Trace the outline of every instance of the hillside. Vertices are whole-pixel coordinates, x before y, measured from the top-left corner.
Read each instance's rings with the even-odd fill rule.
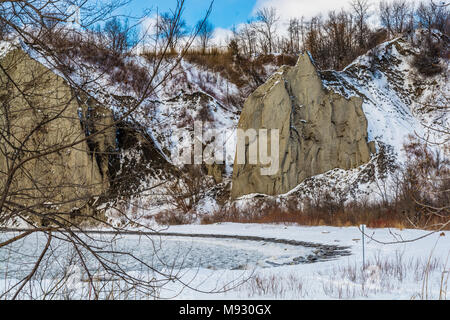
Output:
[[[192,129],[194,121],[204,121],[204,129],[214,129],[219,132],[228,131],[225,148],[228,152],[225,166],[205,167],[200,175],[212,175],[216,183],[204,183],[200,195],[190,206],[190,210],[205,214],[227,207],[252,202],[252,194],[234,203],[229,197],[236,144],[234,131],[237,127],[244,100],[248,89],[242,89],[242,83],[234,83],[222,72],[216,72],[207,65],[182,59],[178,65],[175,57],[162,60],[161,72],[172,69],[168,78],[160,79],[156,76],[154,83],[160,83],[157,89],[141,103],[136,111],[126,119],[126,126],[142,133],[144,138],[129,146],[118,136],[119,155],[116,159],[116,174],[124,173],[135,176],[131,183],[117,188],[123,191],[108,199],[99,207],[103,210],[118,203],[139,216],[148,219],[151,215],[172,208],[175,199],[167,185],[167,179],[184,183],[193,179],[177,169],[171,159],[179,143],[174,134],[179,129]],[[417,51],[410,43],[400,37],[381,44],[358,58],[341,72],[331,71],[317,71],[324,89],[348,99],[358,97],[362,99],[362,109],[367,120],[367,142],[374,141],[378,152],[368,163],[347,171],[337,168],[314,177],[310,177],[285,195],[281,195],[274,199],[288,199],[294,197],[301,202],[322,189],[337,195],[346,193],[346,199],[366,197],[371,201],[379,200],[380,196],[373,170],[378,170],[380,149],[389,150],[393,158],[405,163],[403,147],[409,135],[425,136],[427,125],[449,126],[450,122],[444,98],[449,89],[448,78],[448,61],[444,61],[445,71],[433,77],[423,77],[412,65],[412,60]],[[126,112],[126,104],[139,98],[139,76],[152,73],[154,62],[151,57],[131,55],[118,59],[116,68],[107,68],[104,61],[90,57],[86,58],[82,50],[75,52],[69,78],[56,69],[53,60],[40,54],[39,48],[32,48],[22,42],[9,43],[1,42],[2,56],[15,47],[21,48],[34,59],[63,77],[85,88],[88,93],[102,104],[108,106],[116,117]],[[280,58],[272,56],[275,61],[266,58],[259,75],[264,80],[275,70]],[[125,76],[129,85],[125,86],[118,76],[120,69],[128,70]],[[108,214],[114,222],[114,208]],[[210,178],[195,177],[200,181]]]

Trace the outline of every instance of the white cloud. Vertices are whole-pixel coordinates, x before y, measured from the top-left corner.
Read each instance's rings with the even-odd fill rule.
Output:
[[[142,26],[141,31],[142,35],[153,35],[154,31],[158,21],[156,13],[151,16],[147,17],[142,21],[141,26]]]
[[[255,5],[253,10],[253,14],[255,14],[257,10],[266,7],[272,7],[276,8],[279,15],[285,21],[291,18],[295,17],[299,18],[303,16],[306,18],[310,18],[316,15],[321,13],[325,14],[331,10],[339,10],[342,8],[348,9],[350,7],[349,0],[280,0],[258,0]]]
[[[351,10],[350,0],[257,0],[252,13],[256,14],[257,10],[266,7],[273,7],[277,9],[277,11],[280,16],[282,21],[285,22],[291,18],[299,18],[303,16],[306,18],[310,18],[321,13],[325,16],[332,10],[338,11],[342,9]],[[369,0],[371,7],[372,18],[370,22],[375,24],[376,16],[375,11],[378,10],[380,0]],[[413,4],[417,4],[419,0],[406,0]],[[387,0],[388,3],[394,0]]]
[[[217,46],[226,46],[227,43],[230,38],[232,37],[233,33],[231,30],[222,28],[217,28],[214,30],[214,34],[212,42]]]

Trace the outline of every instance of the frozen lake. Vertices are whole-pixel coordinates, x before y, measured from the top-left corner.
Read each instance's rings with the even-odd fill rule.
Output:
[[[101,299],[108,299],[113,292],[115,299],[151,299],[155,298],[180,299],[365,299],[447,299],[450,293],[448,285],[450,244],[447,232],[432,234],[424,230],[368,229],[368,233],[375,238],[366,242],[366,269],[362,268],[361,234],[358,228],[312,227],[224,223],[213,225],[191,225],[170,227],[164,236],[93,234],[80,236],[78,246],[89,271],[95,278],[93,285],[102,290]],[[55,233],[45,260],[24,290],[19,299],[93,299],[92,291],[73,245],[60,239],[64,235]],[[46,235],[34,234],[9,246],[0,248],[0,294],[13,287],[29,274],[46,243]],[[129,275],[145,281],[167,279],[166,275],[175,275],[180,281],[155,282],[156,291],[150,294],[144,293],[115,279],[115,274],[106,276],[99,264],[87,250],[80,245],[83,241],[94,246],[104,262],[123,269]],[[49,297],[47,293],[58,284],[60,279],[65,279],[64,287],[54,296]],[[19,233],[3,232],[0,236],[0,242]],[[12,292],[2,298],[11,298]],[[231,290],[220,291],[223,287]]]
[[[159,236],[94,234],[78,235],[80,239],[77,245],[86,257],[85,262],[93,274],[99,267],[99,263],[92,258],[88,250],[82,246],[82,241],[94,247],[108,263],[115,263],[128,272],[142,272],[150,268],[158,271],[191,269],[230,270],[248,270],[314,262],[319,252],[317,248],[310,248],[299,245],[274,242],[269,239],[245,240],[234,238],[225,238],[178,236]],[[24,277],[30,272],[46,244],[47,238],[42,232],[31,235],[8,246],[0,249],[0,279],[20,279]],[[63,240],[64,235],[55,233],[47,253],[46,274],[50,275],[62,272],[72,265],[77,265],[80,261],[73,244]],[[0,242],[11,238],[19,234],[11,232],[0,233]],[[143,267],[142,261],[148,266]]]

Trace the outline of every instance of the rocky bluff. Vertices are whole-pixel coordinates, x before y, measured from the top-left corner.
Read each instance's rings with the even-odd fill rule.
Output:
[[[145,176],[161,170],[169,171],[170,167],[144,132],[137,126],[124,120],[117,122],[111,109],[83,91],[73,87],[62,76],[33,58],[21,48],[15,48],[0,59],[3,70],[0,75],[0,190],[8,190],[8,201],[33,211],[33,217],[56,213],[69,215],[72,220],[78,216],[97,215],[100,202],[127,196],[137,191]],[[125,157],[130,153],[134,157]]]
[[[279,129],[279,171],[273,175],[261,175],[262,164],[239,164],[235,161],[233,172],[232,189],[232,197],[236,198],[246,194],[259,193],[271,195],[283,194],[294,188],[304,180],[309,177],[324,173],[335,168],[349,169],[357,167],[369,161],[371,151],[374,151],[373,144],[368,142],[367,121],[362,109],[363,100],[357,96],[347,99],[339,94],[325,89],[318,70],[308,53],[300,56],[295,67],[283,67],[249,97],[245,103],[237,128],[244,130],[255,129],[258,134],[259,129]],[[250,142],[246,140],[245,151],[247,159]]]

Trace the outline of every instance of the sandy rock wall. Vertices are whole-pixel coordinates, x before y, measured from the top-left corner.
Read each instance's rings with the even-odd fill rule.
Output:
[[[279,129],[279,171],[273,175],[261,175],[262,164],[239,164],[235,162],[233,174],[232,193],[233,198],[252,193],[260,193],[272,195],[287,193],[308,177],[323,173],[335,168],[349,169],[354,168],[369,161],[371,147],[367,140],[367,121],[362,109],[363,99],[356,97],[347,99],[340,95],[325,89],[316,68],[309,55],[305,54],[300,57],[295,67],[283,67],[271,78],[248,98],[241,115],[238,127],[243,130],[254,129]],[[249,143],[247,142],[245,153],[249,152]]]
[[[14,173],[12,182],[8,188],[9,201],[23,204],[39,212],[53,212],[68,213],[78,208],[85,211],[92,199],[102,194],[108,187],[108,179],[107,164],[102,153],[115,143],[115,129],[108,130],[92,139],[85,140],[87,132],[81,121],[82,113],[90,113],[93,129],[97,131],[112,123],[112,114],[107,110],[94,108],[95,111],[89,110],[87,106],[81,105],[78,98],[64,80],[38,62],[32,59],[22,50],[17,49],[7,54],[1,61],[2,66],[7,72],[0,72],[0,131],[3,135],[0,139],[1,150],[0,155],[0,189],[4,190],[8,172],[21,161],[27,160]],[[20,157],[14,157],[15,150],[20,150]],[[59,150],[57,146],[68,146]]]

